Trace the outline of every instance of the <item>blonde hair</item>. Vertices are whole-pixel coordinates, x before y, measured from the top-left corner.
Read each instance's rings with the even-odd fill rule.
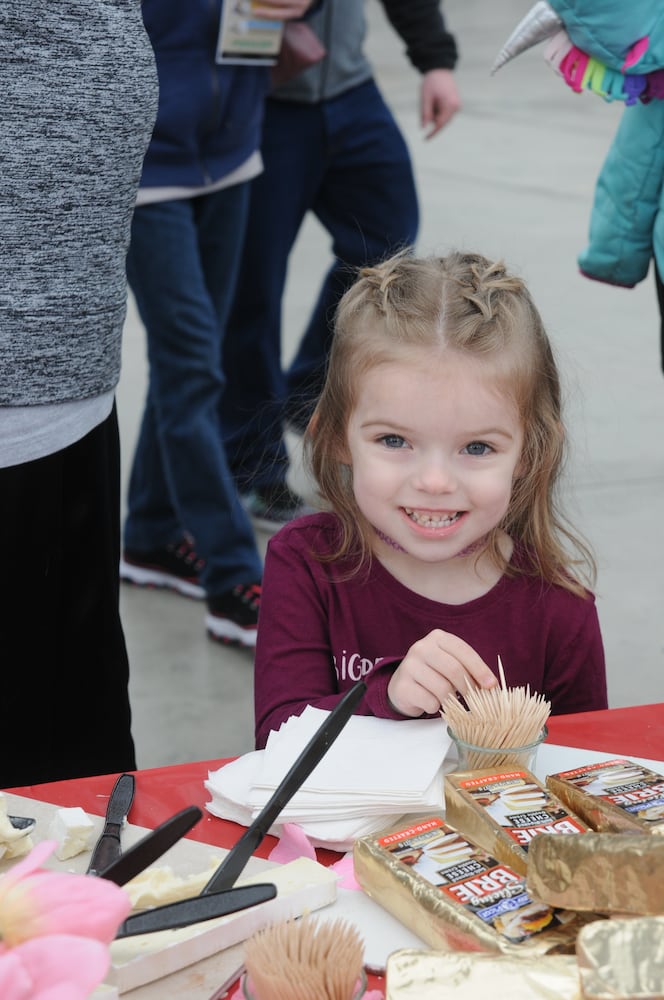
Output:
[[[538,311],[522,279],[507,272],[502,262],[493,262],[478,254],[455,252],[445,257],[418,258],[403,252],[378,265],[362,269],[356,283],[345,293],[338,306],[326,381],[305,438],[306,455],[321,496],[338,516],[341,530],[339,544],[331,559],[354,558],[356,568],[370,560],[375,533],[356,505],[350,468],[344,462],[348,421],[354,409],[362,375],[380,364],[407,358],[409,348],[425,348],[440,356],[446,349],[479,359],[515,404],[524,433],[520,466],[505,519],[489,534],[484,548],[504,573],[517,572],[500,552],[500,529],[526,546],[532,573],[579,594],[585,592],[581,579],[592,585],[596,568],[588,544],[572,530],[558,505],[557,488],[564,461],[565,438],[561,415],[561,386],[553,352]]]

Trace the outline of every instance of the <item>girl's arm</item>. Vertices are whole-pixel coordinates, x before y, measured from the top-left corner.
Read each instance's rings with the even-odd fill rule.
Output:
[[[331,711],[341,697],[333,662],[329,630],[330,610],[330,594],[322,579],[326,571],[325,564],[307,556],[306,545],[302,550],[285,539],[299,541],[294,532],[287,529],[270,541],[266,554],[255,662],[254,688],[255,710],[255,739],[257,748],[263,747],[271,730],[276,729],[292,715],[300,715],[307,705]],[[356,710],[356,714],[373,714],[364,698]]]

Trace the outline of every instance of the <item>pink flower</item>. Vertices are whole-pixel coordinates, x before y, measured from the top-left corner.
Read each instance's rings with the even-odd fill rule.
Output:
[[[31,853],[0,878],[0,996],[5,1000],[76,1000],[87,997],[102,980],[110,963],[108,947],[131,907],[128,895],[111,881],[92,876],[46,871],[39,867],[55,848],[55,841],[43,841]]]

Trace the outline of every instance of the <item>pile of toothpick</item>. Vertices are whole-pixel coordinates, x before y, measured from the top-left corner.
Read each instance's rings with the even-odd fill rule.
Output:
[[[441,714],[456,737],[476,747],[496,750],[495,755],[476,755],[476,762],[470,766],[498,766],[508,762],[507,750],[529,746],[539,739],[551,711],[551,704],[540,694],[531,694],[529,685],[522,687],[508,688],[500,655],[498,661],[500,685],[489,689],[469,688],[463,697],[467,708],[453,695],[449,695],[441,707]]]
[[[363,942],[355,927],[341,919],[317,923],[311,916],[305,916],[300,920],[283,921],[258,932],[246,942],[244,960],[252,996],[258,1000],[353,1000],[363,968]]]

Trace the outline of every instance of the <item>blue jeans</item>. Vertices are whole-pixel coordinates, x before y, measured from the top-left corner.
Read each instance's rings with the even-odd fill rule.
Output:
[[[128,277],[147,336],[149,383],[145,409],[131,472],[124,538],[126,548],[144,551],[181,539],[184,530],[193,535],[198,553],[207,561],[201,581],[209,596],[217,596],[239,583],[260,581],[263,569],[249,518],[240,503],[224,449],[220,409],[225,380],[222,368],[222,343],[235,281],[248,204],[248,184],[240,184],[208,195],[141,206],[135,211],[127,263]]]
[[[369,81],[337,97],[313,105],[267,99],[262,148],[265,172],[251,182],[251,203],[241,267],[224,348],[224,362],[229,382],[222,405],[228,457],[241,488],[273,485],[285,479],[288,459],[282,437],[286,404],[290,413],[309,409],[321,388],[332,331],[332,321],[337,301],[353,281],[358,267],[381,259],[415,241],[418,225],[418,202],[409,154],[399,129],[373,81]],[[310,209],[331,235],[334,261],[324,281],[295,358],[286,376],[281,366],[281,310],[289,256],[304,218]]]

